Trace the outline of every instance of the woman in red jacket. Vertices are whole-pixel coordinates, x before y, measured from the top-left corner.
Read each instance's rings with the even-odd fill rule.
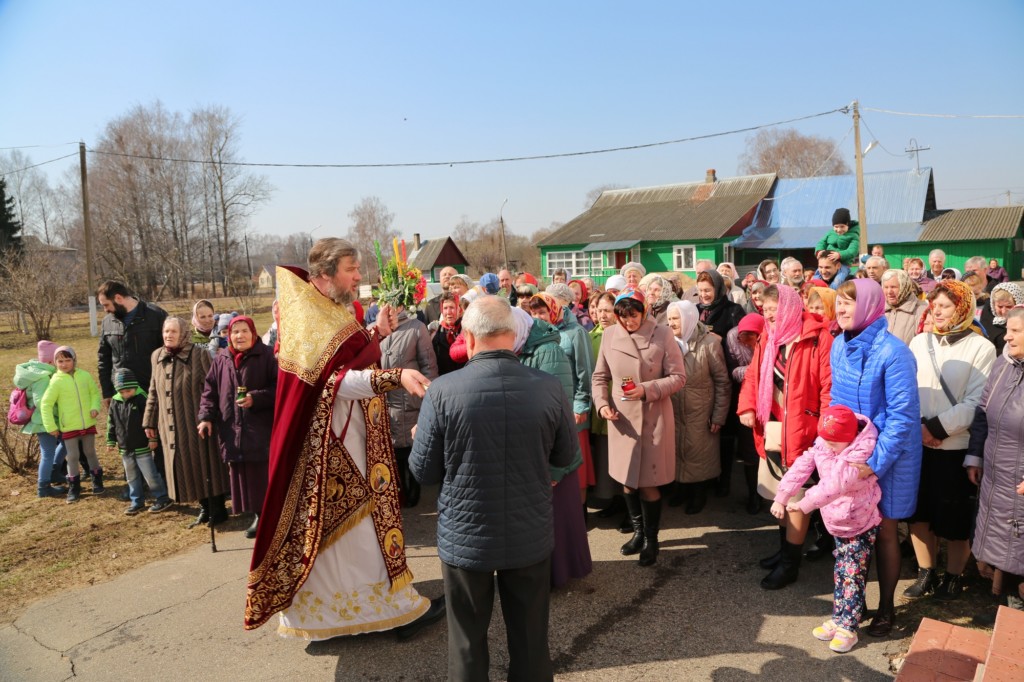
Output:
[[[790,465],[814,443],[820,411],[829,405],[831,385],[830,352],[833,339],[821,317],[804,312],[800,294],[789,286],[772,285],[765,289],[763,303],[766,327],[760,338],[742,386],[737,410],[741,423],[753,429],[757,451],[761,459],[757,489],[765,499],[774,499],[778,482]],[[760,582],[763,589],[779,589],[797,580],[803,543],[809,527],[809,517],[799,512],[787,512],[780,526],[780,551],[761,561],[761,566],[772,571]]]

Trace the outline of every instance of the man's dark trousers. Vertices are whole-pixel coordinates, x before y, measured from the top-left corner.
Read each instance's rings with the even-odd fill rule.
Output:
[[[454,567],[442,562],[442,570],[447,607],[448,643],[448,676],[450,681],[467,682],[485,681],[489,679],[488,631],[494,601],[495,573],[506,628],[510,663],[508,681],[542,682],[553,679],[548,641],[551,569],[549,557],[542,562],[522,568],[493,571],[474,571]]]

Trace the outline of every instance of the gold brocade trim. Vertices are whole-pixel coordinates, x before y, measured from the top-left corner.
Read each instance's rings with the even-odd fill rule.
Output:
[[[375,393],[380,394],[395,390],[401,387],[402,368],[394,368],[390,369],[384,369],[374,370],[371,375],[371,388]]]
[[[294,375],[307,384],[315,385],[326,365],[345,341],[355,333],[366,333],[346,306],[337,304],[319,292],[314,285],[298,276],[287,268],[276,268],[280,320],[278,337],[280,344],[278,360],[279,368]]]
[[[341,441],[330,433],[339,372],[329,378],[314,407],[309,434],[303,441],[303,450],[296,464],[274,536],[262,563],[249,573],[245,625],[246,629],[258,628],[275,613],[287,608],[306,580],[319,553],[370,515],[393,593],[411,582],[413,576],[407,567],[399,497],[399,482],[390,433],[390,424],[387,406],[382,396],[360,400],[366,432],[366,476],[362,475]]]
[[[316,641],[335,637],[353,635],[390,630],[413,622],[428,611],[431,603],[429,599],[421,596],[422,602],[418,607],[407,613],[387,619],[339,627],[319,629],[309,628],[290,628],[281,623],[278,627],[278,633],[283,637],[295,637],[310,641]]]

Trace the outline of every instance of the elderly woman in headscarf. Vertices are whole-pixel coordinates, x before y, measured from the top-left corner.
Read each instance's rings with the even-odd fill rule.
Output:
[[[592,490],[593,501],[599,506],[606,504],[596,515],[600,518],[609,518],[625,511],[622,499],[622,486],[616,484],[609,474],[608,428],[606,420],[599,415],[595,404],[591,417],[590,442],[595,475],[595,483]],[[595,367],[605,329],[617,324],[614,309],[616,295],[609,292],[599,292],[592,295],[592,317],[598,324],[588,334],[591,340],[592,357]],[[620,532],[632,532],[632,525],[627,514],[619,528]]]
[[[651,273],[641,279],[638,288],[643,291],[648,305],[648,315],[653,318],[657,324],[663,325],[667,323],[666,313],[670,303],[674,300],[678,300],[670,283],[659,275]]]
[[[723,345],[728,331],[737,325],[745,314],[743,308],[732,301],[729,297],[724,278],[716,270],[708,270],[699,274],[696,281],[697,303],[697,308],[699,312],[699,321],[703,323],[722,340]]]
[[[579,324],[588,332],[594,328],[595,324],[589,313],[588,305],[589,301],[589,292],[586,283],[581,279],[573,279],[568,284],[569,288],[572,292],[574,297],[570,303],[570,307]]]
[[[835,304],[836,300],[836,291],[828,287],[813,286],[808,289],[805,305],[806,311],[818,315],[823,318],[830,333],[833,337],[837,336],[841,331],[836,320]]]
[[[734,264],[730,262],[723,262],[718,265],[717,270],[727,281],[731,283],[730,294],[730,298],[736,303],[742,306],[746,306],[747,296],[744,290],[740,285],[740,278]]]
[[[216,325],[215,321],[214,306],[209,300],[201,299],[195,302],[192,311],[192,332],[191,339],[192,343],[199,345],[208,345]]]
[[[764,280],[769,284],[779,284],[781,280],[781,273],[779,265],[774,259],[767,258],[763,260],[758,266],[756,272],[758,279]]]
[[[566,467],[551,467],[553,500],[555,547],[551,558],[552,587],[560,587],[573,578],[583,578],[592,571],[592,561],[586,532],[585,505],[581,514],[579,503],[579,469],[584,460],[578,448],[572,463]],[[573,377],[569,361],[559,345],[559,332],[544,320],[534,318],[522,310],[517,308],[512,310],[516,325],[516,335],[513,350],[524,365],[551,374],[559,379],[567,400],[571,397]]]
[[[1024,287],[1014,283],[1003,283],[995,286],[990,295],[988,305],[983,308],[980,321],[990,340],[994,345],[998,356],[1002,354],[1005,346],[1005,338],[1007,327],[1007,316],[1010,310],[1019,305],[1024,305]]]
[[[647,318],[643,293],[627,289],[616,298],[615,311],[618,324],[605,329],[593,378],[593,394],[600,416],[608,421],[609,437],[609,467],[612,478],[622,484],[627,507],[633,526],[633,535],[619,550],[625,556],[640,554],[639,565],[648,567],[656,562],[659,549],[658,541],[662,504],[659,487],[673,481],[675,472],[675,427],[670,396],[685,384],[685,373],[681,351],[670,330]]]
[[[626,279],[626,288],[637,289],[640,281],[647,273],[646,268],[641,263],[631,261],[625,264],[620,270],[620,275]]]
[[[565,284],[553,284],[544,292],[537,294],[531,302],[531,315],[552,325],[560,333],[560,346],[570,362],[573,379],[571,400],[583,459],[582,471],[580,472],[581,502],[585,502],[586,487],[595,483],[594,473],[589,441],[590,412],[592,404],[591,391],[592,360],[590,339],[571,313],[566,314],[571,292]]]
[[[679,485],[669,502],[669,506],[678,506],[686,501],[685,514],[698,514],[707,502],[707,486],[720,475],[720,432],[727,421],[732,389],[721,340],[698,320],[699,313],[691,301],[677,301],[668,305],[667,322],[683,355],[686,379],[685,387],[672,395],[676,434],[676,480]]]
[[[905,270],[910,278],[919,288],[925,294],[929,293],[935,287],[935,280],[927,275],[925,263],[921,258],[915,257],[905,259]]]
[[[158,439],[163,449],[168,495],[178,503],[200,501],[200,513],[190,528],[208,522],[214,524],[227,520],[228,514],[224,504],[230,485],[227,469],[217,452],[217,442],[210,433],[200,434],[198,414],[201,397],[211,364],[210,353],[190,341],[188,323],[182,318],[170,316],[165,319],[162,331],[164,345],[153,352],[151,359],[153,366],[143,423],[148,439]],[[208,471],[210,477],[208,489],[207,479]]]
[[[250,539],[256,536],[259,515],[267,492],[270,441],[276,395],[278,364],[272,351],[257,334],[253,320],[247,316],[238,316],[229,323],[228,349],[223,350],[213,359],[211,369],[206,375],[198,412],[198,429],[201,437],[209,438],[216,432],[222,460],[227,463],[230,480],[232,509],[235,514],[253,513],[253,520],[245,535]]]
[[[890,333],[908,344],[916,336],[923,317],[928,307],[928,303],[919,297],[920,290],[906,271],[899,269],[889,269],[882,274],[881,285],[885,301],[885,316]]]
[[[979,506],[972,548],[982,575],[993,580],[992,594],[1006,594],[1007,606],[1024,611],[1024,539],[1019,531],[1024,509],[1021,504],[1024,486],[1020,476],[1024,466],[1024,450],[1020,447],[1024,439],[1024,308],[1018,307],[1006,313],[1006,350],[995,362],[971,427],[968,456],[964,458],[969,477],[976,486],[980,480]]]
[[[817,434],[817,421],[822,410],[829,405],[832,376],[829,359],[833,339],[821,317],[804,311],[802,299],[797,291],[786,285],[772,285],[764,293],[764,314],[767,332],[762,335],[744,380],[737,409],[741,422],[754,430],[755,442],[761,458],[758,487],[763,498],[774,499],[781,476],[813,443]],[[802,547],[809,528],[810,517],[798,511],[787,511],[779,530],[780,551],[761,561],[762,568],[772,570],[761,582],[762,588],[772,590],[784,587],[797,580],[802,556]]]
[[[969,539],[973,528],[975,489],[964,466],[970,438],[970,428],[996,358],[995,348],[974,323],[974,294],[967,284],[953,280],[939,281],[928,297],[931,307],[933,330],[914,337],[909,346],[917,362],[917,382],[921,412],[920,432],[923,444],[916,510],[909,520],[911,536],[919,568],[918,580],[903,593],[906,598],[918,598],[932,591],[941,599],[956,599],[964,588],[962,575],[970,555]],[[940,580],[936,572],[940,537],[946,540],[947,552],[946,570]]]
[[[865,466],[861,467],[861,478],[877,475],[882,494],[879,509],[883,517],[876,543],[875,559],[879,580],[879,607],[867,631],[870,636],[888,636],[895,623],[894,596],[900,573],[901,558],[897,528],[898,520],[911,516],[916,506],[921,456],[920,406],[916,378],[916,362],[907,345],[889,333],[884,315],[884,296],[878,283],[871,278],[844,282],[837,288],[836,316],[843,333],[836,337],[831,353],[833,405],[843,405],[870,418],[879,433],[874,451]]]
[[[765,280],[756,279],[747,286],[747,300],[743,307],[744,313],[752,313],[763,314],[763,294],[765,290],[769,285]]]

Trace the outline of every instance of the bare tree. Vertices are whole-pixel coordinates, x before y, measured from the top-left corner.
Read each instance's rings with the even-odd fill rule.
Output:
[[[591,208],[604,191],[622,189],[626,189],[628,186],[615,183],[607,183],[594,188],[587,192],[585,199],[583,209],[587,210]]]
[[[784,178],[799,178],[850,174],[852,171],[844,159],[834,140],[800,133],[790,128],[783,129],[774,128],[761,130],[746,138],[746,148],[739,158],[739,174],[775,173]]]
[[[80,276],[76,252],[44,246],[31,247],[27,246],[21,254],[11,251],[4,252],[0,257],[0,300],[26,318],[37,340],[50,339],[52,328],[64,310],[68,308],[76,298],[83,299]]]
[[[353,221],[346,238],[359,249],[363,265],[366,269],[368,282],[373,283],[378,282],[379,274],[374,252],[374,242],[380,243],[382,255],[387,261],[393,239],[399,237],[399,232],[393,226],[395,216],[377,196],[363,197],[347,216]]]

